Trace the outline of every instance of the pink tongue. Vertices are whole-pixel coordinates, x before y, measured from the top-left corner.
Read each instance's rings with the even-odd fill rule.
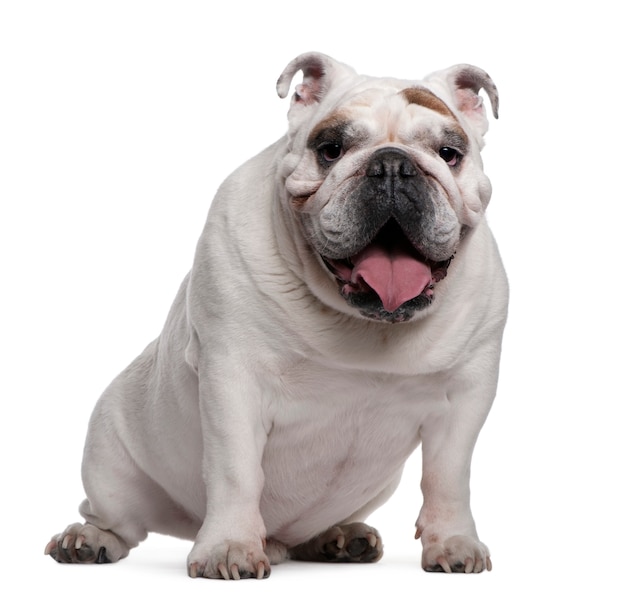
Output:
[[[405,302],[419,296],[431,282],[432,276],[430,267],[416,259],[407,251],[399,246],[389,250],[377,244],[371,244],[351,259],[354,266],[351,278],[352,282],[356,283],[361,279],[379,295],[385,309],[389,312],[393,312]]]

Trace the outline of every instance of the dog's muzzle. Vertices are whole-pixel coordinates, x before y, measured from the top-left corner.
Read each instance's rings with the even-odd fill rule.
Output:
[[[431,260],[414,244],[421,229],[420,221],[424,220],[431,203],[428,190],[424,183],[424,176],[408,155],[401,150],[394,148],[384,148],[373,154],[365,170],[365,178],[360,194],[375,211],[369,216],[364,216],[363,221],[378,221],[382,223],[371,240],[358,251],[347,258],[337,259],[322,257],[339,282],[341,295],[352,305],[359,308],[364,316],[392,322],[406,321],[416,311],[429,305],[432,301],[435,284],[446,276],[451,257],[441,260]]]

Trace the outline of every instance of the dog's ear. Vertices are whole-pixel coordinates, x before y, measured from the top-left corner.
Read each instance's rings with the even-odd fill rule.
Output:
[[[318,103],[326,94],[333,83],[343,75],[354,75],[354,70],[322,53],[312,52],[301,54],[289,63],[279,78],[276,86],[278,95],[283,99],[287,96],[294,75],[301,70],[303,74],[303,82],[297,85],[291,101],[292,105],[308,106]]]
[[[426,78],[425,82],[437,92],[443,92],[451,101],[456,110],[463,114],[480,138],[488,131],[488,120],[482,98],[477,94],[483,88],[489,97],[494,117],[498,118],[499,97],[497,89],[490,76],[483,70],[470,64],[458,64],[447,69],[433,73]]]

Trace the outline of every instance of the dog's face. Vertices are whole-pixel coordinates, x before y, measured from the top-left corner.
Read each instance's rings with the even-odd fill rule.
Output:
[[[309,54],[292,61],[279,81],[279,95],[284,96],[295,71],[302,69],[305,81],[296,88],[290,111],[289,152],[282,167],[289,210],[295,214],[308,243],[349,306],[367,318],[391,322],[407,321],[433,303],[438,282],[446,277],[447,269],[465,232],[479,221],[490,198],[490,183],[483,173],[479,154],[487,124],[478,89],[486,88],[495,113],[497,109],[497,94],[491,79],[480,69],[465,65],[440,72],[421,82],[367,78],[323,55]]]

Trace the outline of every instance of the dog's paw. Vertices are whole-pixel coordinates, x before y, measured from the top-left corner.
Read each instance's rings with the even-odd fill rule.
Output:
[[[98,564],[115,562],[128,555],[129,549],[118,537],[109,531],[105,531],[89,524],[76,523],[69,526],[63,532],[53,536],[46,546],[44,553],[60,563],[93,563]]]
[[[261,579],[269,577],[271,571],[269,559],[264,551],[261,542],[257,545],[235,542],[225,542],[224,544],[214,547],[206,547],[201,544],[196,544],[189,555],[187,563],[188,575],[193,578],[201,577],[223,579],[243,579],[252,578]]]
[[[460,573],[479,573],[485,570],[491,571],[492,567],[489,551],[486,546],[476,539],[465,536],[454,536],[447,539],[442,543],[435,543],[424,548],[422,558],[422,566],[426,571],[433,572]]]
[[[363,523],[353,523],[345,525],[335,526],[307,542],[294,547],[289,550],[289,554],[292,559],[311,561],[338,562],[376,562],[383,556],[383,546],[381,538],[377,530]]]

